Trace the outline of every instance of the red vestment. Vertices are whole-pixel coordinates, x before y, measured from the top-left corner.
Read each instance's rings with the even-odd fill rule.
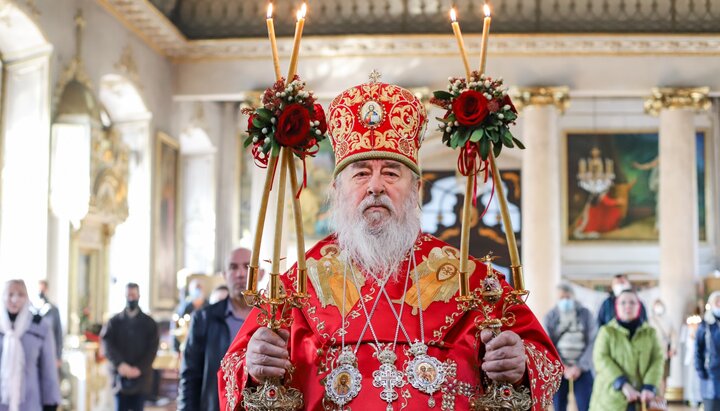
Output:
[[[323,399],[325,393],[324,379],[336,365],[338,354],[341,348],[343,286],[345,290],[346,331],[345,344],[354,349],[366,322],[366,316],[358,299],[364,298],[367,311],[371,311],[376,298],[381,299],[371,317],[372,330],[368,327],[361,340],[357,354],[358,367],[363,378],[361,392],[345,408],[373,410],[385,409],[386,403],[380,397],[381,388],[374,387],[372,373],[379,368],[374,331],[380,344],[392,344],[397,333],[396,366],[402,372],[408,360],[408,336],[412,342],[421,340],[420,313],[418,305],[422,305],[425,343],[430,347],[427,353],[445,364],[447,372],[441,390],[434,393],[435,409],[448,410],[469,410],[469,396],[483,392],[480,367],[485,350],[474,322],[481,315],[478,311],[462,312],[455,299],[458,293],[458,251],[433,236],[420,234],[414,248],[415,259],[406,258],[401,264],[397,281],[390,280],[385,287],[398,314],[405,293],[402,323],[408,335],[398,329],[396,318],[376,281],[365,278],[358,268],[349,271],[338,259],[339,250],[334,235],[323,240],[307,253],[309,303],[301,310],[293,308],[289,342],[290,358],[295,368],[290,384],[303,393],[305,410],[339,409],[331,402]],[[563,370],[557,352],[542,327],[528,307],[522,303],[508,310],[515,316],[515,325],[505,328],[517,333],[523,340],[527,357],[525,383],[531,390],[534,411],[546,410],[559,386]],[[247,344],[258,325],[257,320],[258,310],[254,309],[230,346],[218,372],[221,409],[232,411],[240,409],[242,391],[249,379],[244,367]],[[405,385],[395,389],[400,397],[391,404],[395,410],[427,410],[429,395],[417,390],[404,377]],[[478,288],[486,274],[486,267],[478,260],[470,260],[470,289]],[[285,289],[294,289],[296,274],[294,266],[283,278]],[[502,302],[511,288],[500,276],[503,289]],[[405,292],[406,275],[410,275]],[[500,315],[500,306],[493,314]]]

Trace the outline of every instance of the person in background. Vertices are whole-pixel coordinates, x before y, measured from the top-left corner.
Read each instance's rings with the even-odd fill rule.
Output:
[[[62,365],[63,333],[59,310],[48,298],[48,282],[45,280],[40,280],[38,284],[39,296],[39,306],[37,307],[37,312],[48,324],[53,333],[55,345],[57,362],[58,368]]]
[[[715,291],[710,296],[708,300],[708,308],[705,313],[704,318],[697,331],[696,336],[695,365],[700,381],[701,394],[704,406],[704,411],[720,411],[720,327],[719,323],[720,319],[720,291]]]
[[[61,400],[56,366],[55,345],[52,332],[40,316],[31,314],[26,284],[21,280],[6,281],[2,295],[4,307],[0,313],[0,411],[55,411]]]
[[[593,386],[592,363],[593,342],[596,334],[596,326],[591,312],[575,299],[574,291],[569,283],[561,283],[558,287],[558,302],[544,318],[543,324],[558,352],[565,368],[563,378],[559,389],[553,398],[553,402],[555,411],[566,411],[568,403],[569,383],[572,380],[575,399],[578,411],[588,411]]]
[[[616,317],[598,330],[593,352],[593,359],[596,375],[590,405],[590,411],[640,411],[639,402],[646,403],[655,399],[657,389],[662,377],[664,360],[663,353],[654,330],[640,315],[641,307],[639,298],[633,290],[623,290],[616,298]]]
[[[223,273],[229,294],[227,298],[193,313],[183,356],[180,374],[178,405],[178,411],[220,411],[216,373],[231,342],[244,322],[251,309],[245,302],[242,292],[246,289],[247,273],[252,251],[244,248],[238,248],[231,252]]]
[[[216,303],[222,300],[225,300],[229,295],[229,290],[227,286],[225,285],[220,285],[215,288],[211,293],[211,294],[209,298],[209,302],[211,305]]]
[[[664,304],[660,299],[656,299],[653,304],[651,314],[648,320],[649,324],[654,328],[664,355],[664,364],[663,375],[659,391],[663,396],[665,393],[666,383],[670,370],[670,360],[675,355],[677,347],[677,335],[676,328],[668,318],[664,316],[666,309]]]
[[[632,286],[626,274],[616,274],[611,281],[611,290],[609,295],[604,301],[601,306],[598,313],[598,327],[601,327],[616,317],[615,308],[616,307],[615,298],[622,292],[626,290],[632,290]],[[640,301],[640,316],[643,321],[647,321],[647,314],[644,305]]]
[[[138,306],[139,296],[139,286],[134,283],[128,283],[126,287],[126,309],[112,317],[106,325],[101,334],[106,356],[111,364],[111,371],[115,396],[116,411],[143,411],[145,398],[152,391],[152,379],[153,375],[152,364],[156,356],[159,343],[159,336],[158,327],[154,320],[143,312]]]
[[[207,299],[206,301],[202,282],[196,278],[189,282],[187,289],[188,290],[187,295],[184,300],[181,301],[176,309],[176,316],[178,323],[173,325],[183,327],[183,322],[186,324],[193,312],[209,305]],[[183,347],[180,339],[176,333],[174,340],[174,348],[177,353],[181,353]],[[181,329],[181,334],[185,331]]]

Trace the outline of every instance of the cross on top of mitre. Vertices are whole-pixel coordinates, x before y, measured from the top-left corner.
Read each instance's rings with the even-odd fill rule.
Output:
[[[370,72],[369,76],[369,80],[370,79],[372,83],[377,83],[382,76],[380,72],[375,69],[374,69]]]

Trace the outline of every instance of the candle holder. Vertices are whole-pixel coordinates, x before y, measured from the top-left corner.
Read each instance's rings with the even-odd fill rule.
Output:
[[[286,372],[287,378],[269,378],[258,386],[244,388],[242,406],[249,411],[264,411],[275,410],[289,411],[301,409],[304,404],[302,392],[289,386],[294,370],[294,366]],[[307,303],[308,299],[306,294],[291,293],[287,294],[281,291],[274,297],[268,297],[265,291],[244,293],[246,301],[260,311],[257,321],[259,325],[266,326],[275,332],[282,328],[290,327],[292,323],[291,308],[303,308]]]
[[[461,295],[457,298],[459,306],[464,312],[476,311],[482,314],[475,319],[475,326],[479,331],[490,329],[495,337],[500,334],[502,326],[510,327],[514,325],[516,321],[515,314],[509,311],[511,307],[525,303],[528,294],[528,290],[510,290],[507,297],[502,301],[501,300],[504,291],[498,276],[492,268],[492,261],[498,258],[490,253],[480,260],[487,265],[487,273],[480,288],[474,290],[466,296]],[[530,390],[523,386],[516,387],[512,384],[495,382],[483,375],[484,395],[473,395],[470,399],[471,410],[510,410],[514,411],[529,410],[532,405]],[[499,307],[502,313],[499,318],[493,314]]]

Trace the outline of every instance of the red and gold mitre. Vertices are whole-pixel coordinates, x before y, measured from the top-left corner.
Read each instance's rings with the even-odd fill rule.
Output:
[[[378,82],[376,72],[372,81],[346,90],[334,99],[329,107],[328,120],[328,131],[335,154],[335,164],[334,177],[349,164],[356,161],[370,159],[391,159],[401,162],[419,175],[418,153],[427,122],[427,114],[424,105],[410,91],[395,85]]]

